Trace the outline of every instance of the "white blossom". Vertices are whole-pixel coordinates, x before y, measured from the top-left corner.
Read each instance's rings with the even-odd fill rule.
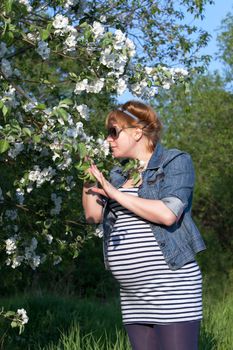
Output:
[[[24,146],[23,142],[16,142],[13,147],[14,148],[11,148],[8,152],[9,157],[13,158],[14,159],[24,150]]]
[[[55,17],[54,21],[53,22],[53,27],[57,29],[61,29],[65,28],[68,24],[69,20],[68,18],[60,14],[57,14]]]
[[[6,240],[5,239],[6,247],[6,254],[10,255],[14,253],[16,251],[17,247],[16,243],[17,239],[16,241],[16,236],[12,237],[11,237]]]
[[[38,35],[35,33],[27,33],[27,36],[28,40],[33,41],[31,42],[36,42],[38,38]]]
[[[109,144],[107,140],[100,138],[99,139],[98,137],[97,142],[100,146],[101,147],[101,151],[104,153],[104,157],[105,156],[109,155],[110,151]]]
[[[78,2],[79,4],[79,0],[66,0],[64,8],[65,7],[67,9],[68,9],[73,6],[77,4]]]
[[[13,259],[12,260],[8,259],[10,260],[6,262],[9,266],[11,263],[11,267],[14,269],[19,266],[20,266],[24,259],[24,257],[22,256],[15,256],[11,258]]]
[[[19,188],[17,188],[16,191],[16,197],[19,204],[22,205],[24,202],[24,190],[22,190]]]
[[[18,210],[14,209],[12,210],[6,210],[5,212],[5,216],[6,218],[11,220],[12,221],[16,220],[18,216],[17,211]]]
[[[77,110],[83,119],[88,120],[89,120],[89,109],[87,105],[83,104],[80,105],[76,106],[75,106]]]
[[[76,83],[76,86],[74,92],[75,94],[79,94],[84,91],[85,91],[88,85],[88,81],[89,80],[85,79],[81,81]]]
[[[13,73],[12,69],[11,64],[8,60],[3,58],[1,61],[1,69],[4,75],[8,78],[13,74]]]
[[[38,244],[38,242],[36,238],[34,236],[31,240],[30,250],[32,250],[32,251],[36,249]]]
[[[126,35],[120,30],[116,30],[114,34],[115,36],[115,40],[113,46],[115,50],[120,50],[124,47],[126,38]]]
[[[94,35],[95,39],[99,39],[102,38],[103,34],[105,30],[104,26],[99,22],[95,21],[94,21],[92,29],[92,31]]]
[[[28,12],[31,12],[32,10],[32,8],[30,4],[29,0],[19,0],[19,3],[25,5],[27,9]]]
[[[104,78],[99,78],[101,79],[97,79],[90,82],[86,89],[87,92],[95,93],[99,93],[102,89],[104,86]]]
[[[59,256],[55,258],[53,264],[54,265],[55,265],[59,264],[62,260],[63,259]]]
[[[58,215],[60,213],[61,209],[62,197],[56,195],[56,193],[52,193],[51,195],[51,199],[54,203],[55,204],[55,208],[53,208],[50,210],[50,214],[53,215]]]
[[[146,66],[144,69],[146,73],[148,76],[152,76],[152,73],[154,69],[155,68],[151,67]]]
[[[102,224],[99,224],[95,231],[94,230],[94,235],[100,238],[104,237],[103,236],[103,228]]]
[[[40,187],[44,182],[49,181],[51,182],[52,177],[56,174],[56,171],[50,166],[47,168],[42,169],[44,170],[40,170],[39,166],[34,166],[34,170],[30,171],[28,176],[30,181],[35,182],[36,182],[37,187]]]
[[[101,15],[100,17],[100,21],[103,23],[107,22],[105,21],[107,20],[105,15]]]
[[[72,179],[74,179],[73,176],[67,176],[66,178],[67,186],[65,188],[66,191],[70,191],[76,184],[74,180]]]
[[[48,242],[48,244],[51,244],[53,240],[53,236],[49,234],[45,234],[47,235],[45,236]]]
[[[64,43],[65,43],[66,49],[66,51],[71,51],[75,50],[75,48],[77,44],[77,35],[75,34],[70,34],[66,39]]]
[[[126,38],[125,43],[125,45],[128,51],[129,56],[132,57],[135,55],[136,51],[135,45],[133,41],[128,38]]]
[[[127,84],[125,80],[122,78],[120,78],[117,83],[117,92],[118,96],[123,94],[127,88]]]
[[[33,255],[29,261],[29,264],[34,271],[41,263],[41,259],[39,255]]]
[[[72,158],[70,156],[69,152],[63,152],[63,161],[57,165],[57,168],[60,170],[64,170],[68,168],[72,163]]]
[[[7,44],[6,46],[5,42],[1,42],[0,45],[0,58],[4,57],[4,56],[7,52]]]
[[[44,41],[39,41],[38,44],[38,46],[36,50],[37,52],[42,58],[44,60],[48,59],[50,54],[50,48],[48,47],[48,43]]]
[[[29,319],[29,316],[28,318],[27,313],[25,309],[21,308],[22,309],[18,309],[17,312],[18,315],[21,320],[21,322],[23,325],[27,323],[28,323]]]
[[[6,106],[14,108],[14,109],[20,105],[19,101],[16,98],[16,89],[10,85],[9,84],[8,90],[5,91],[3,97],[1,97],[1,100],[5,102],[4,103]]]
[[[171,87],[171,83],[168,81],[166,81],[162,83],[162,88],[166,89],[164,90],[169,90]]]
[[[25,112],[32,112],[33,114],[33,110],[37,105],[38,103],[35,97],[31,97],[31,101],[24,104],[22,107],[23,108]]]

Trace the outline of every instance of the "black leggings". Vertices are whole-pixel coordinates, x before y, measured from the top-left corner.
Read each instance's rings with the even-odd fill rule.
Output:
[[[125,325],[126,330],[128,334],[131,345],[133,350],[198,350],[198,340],[200,325],[200,321],[189,321],[187,322],[181,322],[164,325],[160,325],[156,324],[155,325],[145,324],[131,324]]]

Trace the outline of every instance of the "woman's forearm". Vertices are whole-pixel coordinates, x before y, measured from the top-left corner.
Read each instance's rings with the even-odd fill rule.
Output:
[[[177,218],[175,214],[160,200],[156,200],[146,199],[138,197],[119,191],[115,191],[114,195],[114,199],[121,205],[144,219],[145,219],[154,223],[170,226],[176,222]]]
[[[102,222],[103,205],[102,203],[101,196],[98,194],[93,192],[92,189],[93,185],[92,184],[84,183],[83,187],[82,202],[85,214],[85,217],[88,223],[98,223]]]

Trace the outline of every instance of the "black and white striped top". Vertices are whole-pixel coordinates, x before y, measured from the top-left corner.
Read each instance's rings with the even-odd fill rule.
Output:
[[[192,262],[187,264],[180,269],[175,271],[170,270],[164,259],[163,255],[158,245],[148,222],[123,207],[114,201],[110,201],[111,208],[115,213],[117,217],[115,224],[108,243],[108,258],[111,271],[113,275],[120,283],[121,309],[124,324],[135,323],[165,324],[167,323],[197,320],[202,318],[202,275],[196,262]],[[138,188],[121,188],[120,190],[136,196]]]

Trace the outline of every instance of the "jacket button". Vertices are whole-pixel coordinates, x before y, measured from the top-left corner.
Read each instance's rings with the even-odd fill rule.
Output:
[[[162,247],[165,247],[166,243],[165,245],[165,242],[163,242],[159,245]]]
[[[173,262],[172,261],[171,266],[175,267],[173,266],[176,266],[176,264],[177,263]]]

